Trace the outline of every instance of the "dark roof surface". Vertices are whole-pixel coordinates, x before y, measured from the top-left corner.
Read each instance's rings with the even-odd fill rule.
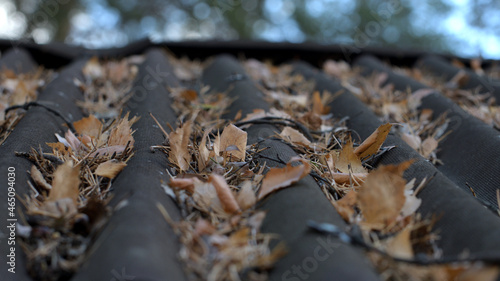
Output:
[[[172,63],[161,48],[166,47],[177,56],[187,55],[191,58],[215,57],[204,69],[196,84],[208,85],[237,98],[225,115],[232,119],[240,110],[244,115],[256,109],[269,109],[269,104],[262,96],[256,82],[251,79],[235,56],[264,60],[269,59],[276,63],[291,63],[295,72],[315,81],[316,90],[334,92],[345,89],[330,105],[333,116],[337,118],[350,117],[346,125],[360,136],[356,141],[364,140],[383,123],[367,105],[343,87],[342,82],[318,69],[327,59],[345,60],[361,69],[359,74],[368,78],[375,73],[388,73],[384,84],[392,84],[400,91],[427,89],[431,87],[398,72],[385,62],[402,67],[415,67],[434,76],[450,80],[463,70],[468,74],[468,81],[460,86],[464,89],[481,89],[500,100],[500,83],[493,78],[479,75],[472,69],[460,69],[451,63],[454,58],[421,52],[396,51],[379,49],[356,50],[341,46],[296,45],[243,42],[186,42],[159,44],[142,41],[121,48],[102,50],[90,50],[58,44],[43,46],[22,42],[1,41],[0,68],[12,69],[17,73],[34,72],[38,65],[56,70],[58,74],[42,90],[36,101],[58,111],[58,116],[39,106],[30,107],[0,148],[0,182],[6,183],[8,166],[16,169],[16,193],[21,196],[29,192],[27,172],[32,164],[28,159],[16,156],[14,152],[27,152],[54,140],[54,134],[66,131],[64,123],[78,121],[85,115],[75,101],[82,100],[82,91],[74,82],[74,78],[83,79],[81,69],[92,55],[117,58],[138,54],[146,55],[131,88],[140,87],[148,80],[147,92],[136,91],[123,110],[142,117],[134,126],[135,152],[127,166],[114,181],[110,207],[116,209],[104,227],[94,238],[83,265],[70,280],[110,280],[123,269],[137,280],[187,280],[182,265],[178,259],[179,246],[175,232],[158,210],[157,203],[164,206],[173,220],[182,218],[178,206],[165,193],[160,184],[169,180],[165,155],[151,152],[150,147],[162,143],[165,138],[152,119],[144,117],[151,113],[163,124],[176,124],[176,115],[170,107],[169,89],[183,84],[175,77]],[[375,165],[393,164],[412,159],[417,160],[403,175],[407,180],[433,177],[417,196],[423,200],[419,210],[423,217],[439,216],[435,226],[441,238],[438,242],[444,257],[459,256],[466,251],[474,259],[500,263],[500,219],[498,215],[498,191],[500,187],[500,132],[471,115],[435,88],[430,94],[423,98],[420,108],[433,109],[433,119],[446,112],[450,122],[447,137],[441,142],[437,155],[444,165],[433,165],[395,134],[389,134],[385,144],[395,148],[383,154]],[[308,230],[307,222],[311,220],[330,223],[345,228],[346,224],[317,186],[312,176],[308,176],[292,188],[281,190],[257,207],[268,212],[261,231],[279,234],[289,247],[289,254],[279,261],[269,275],[270,280],[298,280],[292,269],[314,254],[315,248],[322,244],[329,255],[306,274],[308,280],[379,280],[379,276],[358,247],[343,243],[338,239]],[[247,129],[249,143],[261,142],[270,149],[262,152],[271,158],[277,155],[286,162],[297,154],[290,147],[269,137],[275,134],[277,128],[268,124],[257,124]],[[32,280],[25,271],[26,258],[17,244],[16,278],[3,280]],[[7,243],[2,239],[0,265],[2,276],[13,277],[6,273],[8,266],[6,261]],[[1,207],[0,220],[7,221],[7,188],[0,189]],[[150,69],[161,74],[158,80],[151,79]],[[268,160],[267,166],[279,166],[283,164]],[[495,65],[495,61],[487,61],[482,66]],[[242,74],[244,79],[227,79]],[[467,65],[468,60],[458,59]],[[470,191],[472,186],[475,198]]]

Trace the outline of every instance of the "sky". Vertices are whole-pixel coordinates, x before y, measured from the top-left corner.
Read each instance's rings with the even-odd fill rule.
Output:
[[[411,2],[414,10],[415,23],[418,27],[415,32],[425,32],[426,28],[437,29],[448,36],[454,43],[451,52],[461,57],[477,57],[481,56],[485,58],[500,59],[500,38],[494,31],[473,27],[468,24],[466,19],[474,0],[446,0],[452,7],[451,12],[445,15],[433,15],[433,23],[429,25],[427,17],[423,16],[427,11],[425,6],[416,1]],[[206,3],[193,0],[187,0],[193,2],[193,16],[188,16],[186,12],[168,4],[159,11],[164,17],[166,21],[163,27],[158,26],[158,22],[153,16],[145,16],[136,25],[125,27],[132,29],[132,33],[137,34],[141,37],[148,37],[156,41],[175,41],[191,39],[210,39],[215,36],[230,40],[239,38],[233,29],[221,30],[220,23],[214,13],[214,9],[210,10]],[[71,30],[66,42],[92,48],[117,46],[127,44],[129,40],[127,33],[115,28],[120,20],[120,13],[115,9],[111,9],[98,0],[81,0],[86,8],[74,14],[70,22]],[[296,8],[293,1],[281,0],[264,0],[264,13],[269,20],[260,19],[254,22],[252,27],[257,33],[256,39],[271,41],[283,41],[295,43],[305,42],[306,36],[291,16]],[[26,16],[16,10],[13,0],[0,0],[0,38],[18,38],[26,28]],[[307,0],[306,5],[306,12],[312,16],[319,16],[325,12],[325,7],[332,4],[336,5],[338,12],[347,15],[346,19],[355,18],[352,14],[354,6],[353,1],[347,0]],[[38,43],[48,43],[53,36],[51,30],[43,27],[35,29],[32,33],[34,40]],[[387,27],[381,35],[394,40],[398,40],[398,32],[395,28]],[[484,18],[494,24],[500,21],[500,17],[495,14],[495,10],[486,11]],[[250,11],[255,8],[256,0],[247,0],[240,3],[244,9]],[[337,38],[337,43],[349,43],[352,38]],[[131,5],[139,0],[123,0],[124,6]],[[227,10],[223,5],[216,12],[223,13]],[[332,31],[325,27],[325,37]],[[344,25],[354,24],[348,21]]]

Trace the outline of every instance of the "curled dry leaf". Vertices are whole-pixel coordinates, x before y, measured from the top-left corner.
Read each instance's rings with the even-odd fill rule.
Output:
[[[311,142],[301,133],[297,130],[290,127],[286,126],[282,131],[280,134],[281,137],[286,140],[294,144],[309,146],[311,145]]]
[[[380,148],[385,140],[390,131],[392,124],[389,123],[382,125],[364,141],[353,151],[360,159],[364,159],[368,158],[377,153]]]
[[[41,172],[37,169],[35,165],[32,165],[30,172],[31,176],[31,177],[36,185],[39,187],[44,189],[45,190],[51,190],[52,188],[53,187],[49,184],[47,182]]]
[[[246,149],[247,141],[247,133],[232,124],[226,126],[223,131],[221,135],[220,142],[220,149],[222,153],[226,152],[229,156],[230,154],[232,160],[243,161],[245,158]]]
[[[308,175],[311,169],[310,165],[305,159],[294,157],[289,162],[285,167],[281,168],[271,168],[262,181],[262,185],[259,193],[258,198],[260,200],[265,197],[269,194],[283,188],[287,187],[303,178]],[[292,166],[292,163],[298,161],[302,163],[302,165]]]
[[[181,172],[189,169],[189,163],[191,158],[191,154],[189,153],[188,148],[192,127],[192,122],[188,121],[180,127],[170,133],[169,136],[170,148],[171,148],[168,159],[179,168]]]
[[[225,212],[232,214],[240,212],[240,209],[237,201],[234,195],[229,186],[225,180],[222,176],[216,174],[212,174],[209,178],[209,182],[212,183],[215,188],[218,197]]]
[[[102,163],[97,166],[95,173],[96,175],[112,179],[116,177],[127,164],[123,162],[119,161],[115,159],[113,159]]]
[[[372,172],[368,175],[365,181],[361,186],[358,192],[358,205],[365,219],[362,226],[372,229],[381,230],[393,224],[398,217],[405,203],[405,191],[406,181],[402,176],[403,172],[410,166],[413,160],[409,160],[398,165],[391,165],[383,166]]]
[[[313,94],[312,101],[313,101],[312,112],[319,115],[324,115],[329,113],[330,109],[330,107],[326,106],[324,106],[319,91],[315,91]]]

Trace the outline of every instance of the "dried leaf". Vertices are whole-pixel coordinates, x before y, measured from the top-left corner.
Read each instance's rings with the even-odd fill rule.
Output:
[[[386,250],[391,256],[399,258],[408,259],[413,259],[414,255],[412,244],[410,239],[411,237],[411,229],[408,225],[394,237],[388,240],[387,243]]]
[[[126,146],[130,141],[130,146],[133,146],[134,142],[134,139],[132,135],[133,131],[131,127],[133,123],[137,120],[137,117],[134,117],[130,120],[128,120],[129,114],[128,112],[119,122],[117,126],[112,129],[110,135],[108,139],[108,146],[122,145]]]
[[[239,192],[238,193],[236,199],[238,203],[238,204],[242,210],[245,210],[255,205],[257,199],[254,191],[252,187],[252,182],[250,181],[244,181]]]
[[[421,146],[421,153],[423,157],[427,159],[431,154],[433,151],[437,149],[438,145],[438,141],[432,137],[428,137],[428,138],[424,140]]]
[[[224,128],[223,132],[220,139],[220,146],[221,152],[225,152],[229,155],[231,155],[231,160],[242,161],[245,159],[246,148],[247,142],[247,133],[232,124],[230,124]],[[231,146],[236,146],[237,149],[227,150]]]
[[[398,165],[389,165],[380,167],[376,170],[370,173],[358,191],[358,205],[365,219],[363,226],[373,229],[381,230],[395,222],[399,215],[405,203],[405,191],[406,181],[402,176],[403,172],[410,166],[413,160],[409,160]]]
[[[233,193],[225,180],[222,176],[215,174],[211,174],[208,180],[215,188],[218,197],[220,201],[225,212],[232,214],[240,212],[240,209],[238,203],[235,198]]]
[[[360,159],[364,159],[368,158],[377,153],[380,148],[385,140],[390,131],[392,124],[388,123],[383,125],[382,125],[373,133],[354,150],[354,152]]]
[[[40,208],[55,217],[70,216],[77,213],[77,202],[79,194],[80,176],[79,178],[80,171],[80,167],[78,166],[73,167],[72,162],[66,162],[57,168],[54,174],[54,178],[52,184],[52,188],[47,199]]]
[[[328,106],[324,106],[319,91],[315,91],[312,98],[313,100],[312,112],[319,115],[324,115],[329,113],[330,109]]]
[[[335,168],[339,170],[340,172],[345,173],[366,173],[366,169],[362,165],[360,158],[354,153],[353,144],[352,140],[349,138],[347,142],[343,147],[341,151],[335,164]]]
[[[54,173],[51,191],[47,199],[49,201],[55,201],[64,198],[71,198],[75,205],[76,206],[79,193],[79,188],[80,180],[79,176],[80,172],[80,167],[78,166],[73,167],[73,165],[71,161],[62,164],[58,167]]]
[[[285,167],[281,168],[271,168],[262,181],[262,185],[259,193],[258,198],[260,200],[265,197],[269,194],[283,188],[287,187],[303,178],[309,174],[311,168],[309,163],[305,160],[301,158],[295,157],[289,161]],[[302,163],[302,165],[292,166],[292,163],[298,161]]]
[[[290,127],[286,126],[280,134],[281,137],[286,140],[294,144],[309,146],[311,145],[311,143],[303,134],[296,130]]]
[[[192,127],[192,121],[188,121],[180,127],[173,131],[169,134],[170,148],[169,161],[175,164],[179,168],[181,172],[189,169],[189,163],[191,158],[191,154],[189,153],[188,148]]]
[[[355,213],[354,207],[356,206],[357,200],[357,193],[353,190],[351,190],[339,200],[337,201],[332,201],[333,204],[337,211],[342,217],[345,221],[350,222],[353,217]]]
[[[205,130],[204,134],[203,134],[201,142],[200,142],[197,156],[198,168],[199,172],[200,172],[204,171],[207,165],[208,159],[209,161],[210,152],[207,147],[206,143],[207,143],[208,134],[209,134],[211,130]]]
[[[341,185],[344,184],[357,183],[359,184],[365,181],[365,180],[368,175],[368,173],[332,173],[332,176],[336,183]]]
[[[35,165],[32,165],[30,172],[31,176],[31,177],[36,185],[46,190],[51,190],[52,188],[53,187],[49,184],[47,182],[41,172],[37,169]]]
[[[90,115],[90,116],[82,119],[73,123],[73,125],[76,131],[79,135],[84,136],[84,135],[89,136],[93,138],[97,138],[101,134],[103,125],[102,124],[94,115]]]
[[[116,177],[127,164],[123,162],[113,159],[102,163],[98,165],[98,166],[95,171],[96,175],[112,179]]]

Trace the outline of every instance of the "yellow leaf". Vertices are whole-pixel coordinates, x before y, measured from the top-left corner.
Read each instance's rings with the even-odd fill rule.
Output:
[[[283,188],[287,187],[303,178],[309,174],[311,168],[309,163],[305,160],[301,158],[295,157],[290,160],[290,161],[285,167],[281,168],[271,168],[264,178],[262,184],[258,197],[259,200],[265,197],[269,194]],[[292,166],[292,163],[298,161],[302,163],[302,165]]]
[[[114,159],[113,160],[109,160],[98,165],[95,172],[96,175],[112,179],[116,177],[127,164],[123,162],[118,161]]]
[[[388,123],[383,125],[382,125],[355,149],[354,152],[361,160],[368,158],[373,155],[376,154],[382,145],[390,131],[392,124]]]

